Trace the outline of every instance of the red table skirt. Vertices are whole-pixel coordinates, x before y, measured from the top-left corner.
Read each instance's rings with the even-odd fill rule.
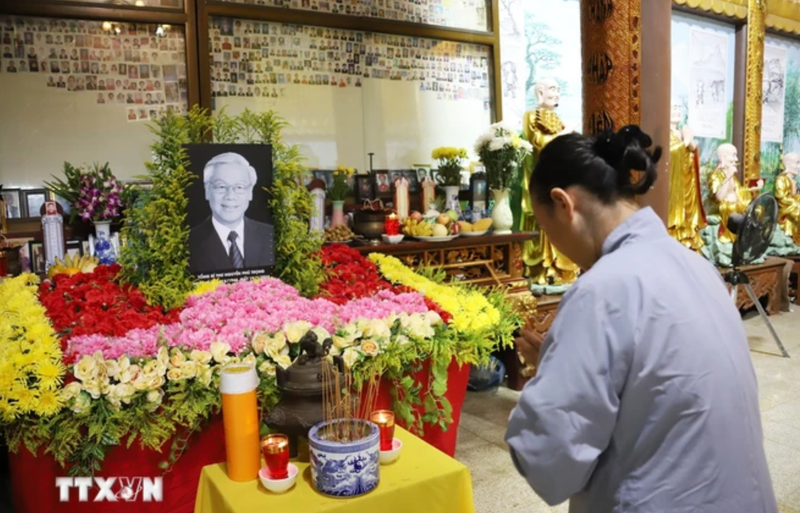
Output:
[[[163,479],[163,502],[98,502],[92,502],[97,493],[96,486],[89,490],[89,502],[78,502],[78,488],[71,489],[69,503],[60,503],[56,479],[67,474],[50,455],[45,455],[41,449],[36,457],[23,446],[9,457],[14,508],[17,513],[193,513],[197,487],[201,470],[204,466],[225,461],[224,431],[221,416],[217,416],[190,440],[188,446],[173,468]],[[166,442],[162,453],[142,448],[136,443],[129,449],[119,446],[108,451],[97,477],[156,477],[162,474],[158,464],[168,458],[171,442]],[[445,432],[438,427],[427,426],[422,439],[451,456],[455,453],[457,433],[461,410],[466,393],[469,376],[469,366],[458,367],[453,361],[448,370],[448,388],[446,395],[453,408],[453,422]],[[378,400],[378,408],[391,409],[390,383],[383,382]],[[426,361],[422,370],[413,376],[423,385],[423,392],[428,389],[429,366]]]

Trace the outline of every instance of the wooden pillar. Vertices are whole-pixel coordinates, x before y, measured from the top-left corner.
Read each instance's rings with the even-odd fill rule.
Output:
[[[668,156],[669,139],[671,52],[671,1],[619,0],[581,0],[584,133],[595,134],[607,128],[618,129],[629,124],[636,124],[653,137],[654,144],[662,147]],[[639,199],[643,205],[650,205],[666,221],[668,201],[667,155],[659,165],[659,178],[654,189]]]
[[[744,141],[743,156],[742,160],[745,180],[756,179],[760,177],[761,127],[763,65],[767,7],[766,0],[748,0],[746,80]]]

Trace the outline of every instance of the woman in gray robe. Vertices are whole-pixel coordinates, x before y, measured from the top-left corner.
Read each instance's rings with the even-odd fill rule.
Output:
[[[586,271],[564,296],[553,324],[542,344],[537,376],[527,384],[510,418],[506,437],[516,468],[547,503],[553,505],[570,499],[570,513],[777,513],[777,508],[764,452],[756,379],[742,322],[718,271],[708,262],[670,237],[661,219],[649,208],[639,209],[634,197],[648,191],[656,179],[660,148],[647,152],[653,141],[633,125],[592,139],[576,134],[558,137],[544,148],[530,184],[536,218],[557,248]],[[539,341],[528,331],[517,341],[521,355],[535,358]]]

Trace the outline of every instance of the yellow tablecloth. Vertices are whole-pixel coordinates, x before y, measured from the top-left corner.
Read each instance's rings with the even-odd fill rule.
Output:
[[[394,434],[404,445],[399,459],[391,465],[382,465],[380,469],[380,483],[376,489],[367,495],[352,499],[329,498],[316,492],[311,482],[311,470],[308,463],[296,463],[300,472],[294,488],[282,495],[272,494],[263,487],[258,480],[246,483],[234,483],[227,478],[224,463],[204,467],[200,477],[194,513],[315,513],[319,512],[352,513],[408,513],[416,510],[427,513],[475,513],[469,470],[463,465],[398,426]]]

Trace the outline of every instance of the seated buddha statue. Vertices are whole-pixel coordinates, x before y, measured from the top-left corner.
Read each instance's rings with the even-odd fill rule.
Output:
[[[700,232],[706,225],[706,219],[701,194],[699,156],[698,146],[688,125],[679,130],[678,126],[682,118],[682,107],[676,103],[672,108],[670,142],[668,229],[671,236],[692,250],[699,251],[703,244]]]
[[[800,194],[798,194],[797,177],[800,170],[800,156],[796,153],[790,153],[783,156],[782,160],[783,170],[775,179],[775,188],[774,195],[779,205],[778,223],[782,230],[790,237],[796,245],[800,245]]]
[[[763,180],[759,180],[757,187],[745,188],[737,178],[739,161],[737,148],[731,144],[723,144],[717,150],[718,164],[715,170],[708,174],[708,188],[711,202],[718,206],[720,223],[718,238],[721,243],[728,244],[735,241],[735,235],[727,228],[728,220],[731,214],[744,214],[754,198],[754,193],[758,192],[763,185]]]

